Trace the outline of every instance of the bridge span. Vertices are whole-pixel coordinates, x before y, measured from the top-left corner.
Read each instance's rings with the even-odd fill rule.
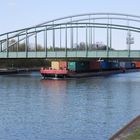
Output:
[[[128,60],[126,59],[136,60],[140,60],[140,51],[138,50],[132,50],[129,55],[128,50],[123,51],[121,50],[109,51],[108,53],[105,51],[101,51],[95,50],[97,51],[88,51],[90,52],[82,51],[66,51],[68,52],[63,51],[59,51],[41,52],[28,52],[28,54],[27,54],[24,52],[9,52],[8,57],[6,52],[1,52],[0,54],[0,58],[2,59],[6,59],[10,58],[15,59],[20,59],[35,58],[46,59],[44,58],[51,59],[76,59],[78,58],[89,59],[93,58],[91,59],[123,59]]]
[[[130,35],[135,32],[139,37],[140,29],[140,16],[126,14],[116,13],[86,13],[88,14],[83,14],[64,17],[48,21],[34,26],[12,31],[6,33],[0,34],[0,58],[2,59],[15,58],[13,59],[26,58],[40,58],[55,59],[66,58],[70,59],[77,58],[94,58],[98,59],[102,58],[119,59],[140,59],[140,50],[131,49],[131,45],[134,44],[134,38]],[[127,45],[127,49],[114,48],[113,41],[113,34],[116,30],[121,32],[119,33],[125,32],[126,34],[125,38],[126,40],[123,46]],[[97,36],[103,36],[105,42],[96,42]],[[116,38],[120,36],[118,33]],[[99,33],[96,32],[100,29]]]

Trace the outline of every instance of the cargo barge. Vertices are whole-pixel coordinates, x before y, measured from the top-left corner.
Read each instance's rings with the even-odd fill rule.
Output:
[[[60,71],[54,70],[49,70],[41,69],[40,72],[44,79],[51,78],[78,78],[85,77],[100,76],[105,76],[113,74],[123,73],[125,71],[121,70],[117,70],[107,71],[91,72],[81,72],[77,73],[79,72],[74,72],[66,70],[58,70]]]
[[[77,78],[84,77],[101,76],[106,76],[108,75],[121,73],[126,72],[138,71],[140,62],[118,62],[102,61],[98,61],[92,60],[94,61],[69,61],[71,62],[63,61],[52,61],[51,63],[51,67],[47,68],[41,68],[40,72],[42,76],[44,79],[51,78]]]

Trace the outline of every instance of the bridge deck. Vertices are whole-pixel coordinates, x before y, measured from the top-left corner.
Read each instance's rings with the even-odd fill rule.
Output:
[[[129,52],[126,50],[117,50],[113,51],[109,51],[107,54],[107,51],[65,51],[67,52],[63,51],[57,51],[53,52],[55,51],[41,52],[7,52],[9,53],[5,52],[0,52],[0,58],[6,59],[9,58],[15,58],[13,59],[22,58],[48,58],[52,59],[67,58],[124,58],[129,59],[127,58],[136,59],[140,59],[140,50],[132,50],[129,56]]]

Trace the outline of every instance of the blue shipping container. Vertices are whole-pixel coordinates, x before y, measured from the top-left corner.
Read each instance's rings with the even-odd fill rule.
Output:
[[[106,69],[104,70],[110,69],[110,62],[106,61],[101,61],[100,64],[101,69]]]
[[[130,69],[128,68],[132,68],[132,66],[131,62],[126,62],[125,64],[125,68]]]
[[[132,68],[132,63],[130,62],[120,62],[120,68],[124,68],[128,69]]]

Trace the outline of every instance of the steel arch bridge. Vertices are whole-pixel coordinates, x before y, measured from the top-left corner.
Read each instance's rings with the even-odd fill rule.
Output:
[[[88,13],[86,14],[82,14],[64,17],[52,20],[30,27],[1,34],[0,35],[0,58],[46,58],[56,59],[65,58],[113,58],[140,59],[140,50],[131,50],[131,43],[133,43],[133,39],[131,36],[132,32],[136,33],[140,33],[140,16],[126,14],[116,13]],[[112,44],[112,32],[115,30],[124,31],[128,33],[127,40],[128,49],[122,50],[114,50]],[[95,42],[95,35],[96,37],[95,30],[98,29],[104,29],[106,33],[106,43],[100,47]],[[83,41],[80,43],[80,39]]]

